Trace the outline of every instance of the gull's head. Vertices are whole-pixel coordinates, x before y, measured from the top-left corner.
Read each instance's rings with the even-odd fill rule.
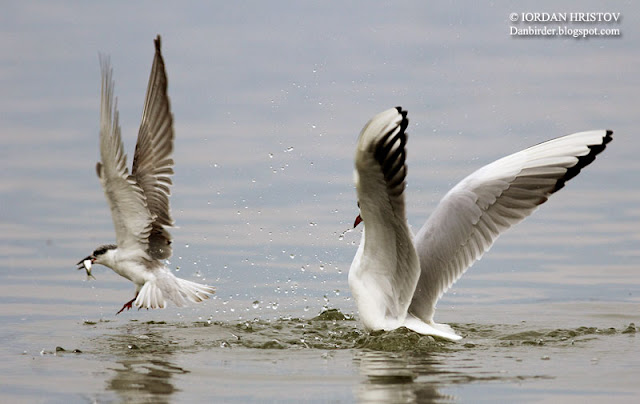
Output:
[[[353,180],[357,191],[357,188],[358,190],[360,180],[359,175],[357,170],[353,170]],[[355,229],[363,220],[361,216],[361,210],[354,221],[353,229]],[[357,204],[359,211],[360,209],[360,202],[358,199]]]
[[[363,220],[361,216],[361,213],[359,213],[356,218],[354,222],[353,228],[355,229]],[[360,208],[360,204],[358,200],[357,206],[358,204],[358,208]]]

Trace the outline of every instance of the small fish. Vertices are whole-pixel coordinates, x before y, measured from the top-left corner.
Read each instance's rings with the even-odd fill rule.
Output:
[[[97,279],[91,274],[92,260],[88,258],[77,263],[78,267],[77,270],[85,269],[87,275],[87,279]]]

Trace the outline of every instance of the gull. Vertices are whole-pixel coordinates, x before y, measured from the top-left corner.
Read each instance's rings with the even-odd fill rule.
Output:
[[[356,302],[362,323],[368,330],[392,330],[403,326],[421,334],[435,336],[454,341],[462,338],[448,325],[435,323],[433,319],[437,301],[462,275],[477,260],[491,247],[499,235],[528,216],[586,166],[590,164],[612,139],[611,130],[594,130],[572,134],[547,141],[495,161],[477,170],[454,186],[443,198],[415,237],[406,222],[404,194],[406,173],[407,112],[398,106],[378,114],[367,123],[359,135],[355,157],[354,179],[360,212],[354,223],[354,229],[361,221],[364,226],[360,244],[349,271],[348,282]]]
[[[167,299],[181,307],[188,301],[200,303],[216,291],[213,287],[178,278],[162,263],[172,255],[171,236],[166,228],[174,225],[170,212],[169,201],[171,178],[174,162],[172,158],[174,134],[173,121],[167,89],[167,79],[161,49],[161,39],[159,34],[155,40],[155,52],[131,172],[128,171],[114,94],[114,84],[109,60],[101,56],[100,158],[96,170],[110,208],[116,235],[116,244],[104,244],[78,263],[78,269],[84,268],[91,277],[91,264],[99,264],[109,267],[119,275],[132,281],[136,287],[136,296],[122,306],[118,314],[134,305],[139,308],[165,308]]]

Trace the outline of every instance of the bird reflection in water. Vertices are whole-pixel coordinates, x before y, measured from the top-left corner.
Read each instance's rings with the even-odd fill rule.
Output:
[[[438,387],[442,387],[437,378],[431,377],[442,373],[434,367],[438,362],[430,355],[404,352],[398,353],[367,351],[360,351],[354,357],[354,361],[361,374],[364,378],[360,384],[355,390],[355,394],[359,402],[416,402],[425,403],[434,402],[443,403],[456,401],[454,396],[442,394],[438,391]]]
[[[185,374],[189,372],[162,359],[143,358],[124,360],[118,362],[123,367],[112,369],[116,372],[113,377],[108,383],[107,389],[115,392],[122,398],[124,402],[137,402],[141,401],[145,402],[164,403],[170,401],[170,396],[178,390],[174,385],[171,380],[174,375],[181,374]]]
[[[125,402],[142,402],[165,403],[171,402],[171,395],[180,390],[175,387],[174,376],[190,373],[189,371],[175,365],[172,360],[177,346],[165,332],[167,325],[150,322],[148,323],[130,323],[123,327],[118,327],[118,332],[108,337],[104,348],[117,357],[115,361],[118,366],[109,368],[113,373],[106,386],[107,390],[115,392]]]

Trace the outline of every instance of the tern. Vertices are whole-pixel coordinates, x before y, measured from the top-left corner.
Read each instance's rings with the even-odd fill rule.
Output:
[[[404,197],[406,174],[407,112],[399,106],[375,115],[365,126],[359,135],[355,157],[354,179],[360,212],[354,223],[354,229],[361,221],[364,227],[360,244],[349,271],[348,283],[356,301],[361,322],[368,330],[392,330],[403,326],[421,334],[435,336],[454,341],[462,338],[448,325],[435,323],[433,319],[437,301],[462,275],[477,260],[491,247],[499,235],[531,214],[553,194],[562,188],[598,155],[613,138],[611,130],[596,130],[577,133],[550,140],[497,160],[479,169],[462,180],[445,195],[418,233],[414,237],[407,222]]]
[[[114,84],[109,60],[101,56],[100,160],[97,164],[96,170],[110,207],[116,234],[116,244],[103,245],[78,263],[78,269],[84,268],[91,277],[91,264],[102,264],[136,284],[136,296],[122,306],[118,314],[134,305],[139,308],[165,308],[167,299],[181,307],[188,301],[200,303],[216,291],[213,287],[178,278],[162,263],[172,255],[171,236],[166,228],[174,225],[170,212],[169,202],[170,188],[174,162],[172,158],[174,136],[173,121],[167,89],[167,79],[161,49],[161,37],[155,39],[155,52],[131,172],[128,171],[117,111],[117,101],[114,102]]]

